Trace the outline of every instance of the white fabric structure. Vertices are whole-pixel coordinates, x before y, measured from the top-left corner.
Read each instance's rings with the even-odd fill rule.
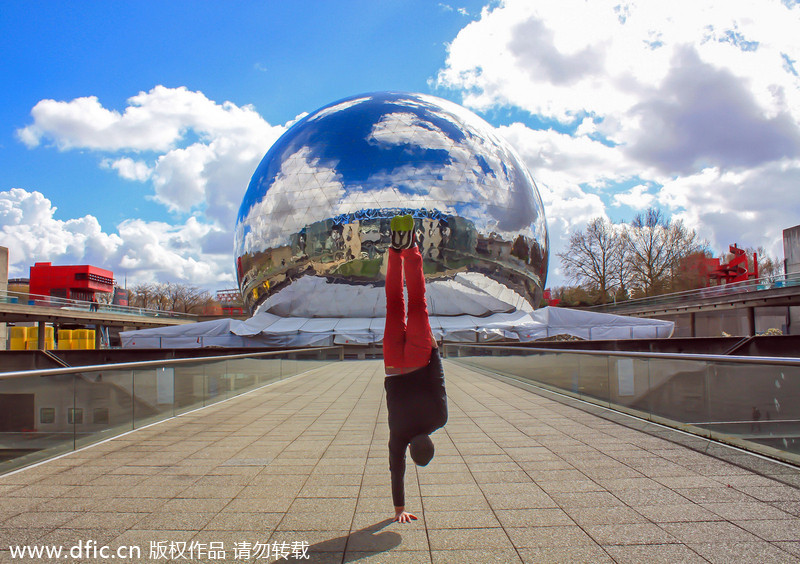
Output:
[[[282,317],[332,318],[375,318],[385,315],[385,291],[383,287],[371,285],[352,285],[332,283],[323,277],[304,276],[271,296],[257,310],[267,311]],[[435,280],[427,282],[426,295],[430,312],[434,315],[453,316],[464,314],[479,316],[518,310],[533,312],[531,305],[517,293],[503,285],[479,273],[460,272],[448,280]]]
[[[366,344],[379,342],[383,339],[384,317],[355,317],[337,318],[281,317],[272,313],[260,312],[245,321],[226,319],[177,326],[122,332],[122,346],[128,348],[265,347],[285,347],[324,346],[338,344]],[[532,341],[561,334],[567,334],[589,340],[652,338],[669,338],[674,330],[674,322],[550,307],[530,312],[518,310],[510,313],[496,313],[483,317],[467,315],[430,317],[431,327],[437,339],[453,342],[488,342],[501,340]]]

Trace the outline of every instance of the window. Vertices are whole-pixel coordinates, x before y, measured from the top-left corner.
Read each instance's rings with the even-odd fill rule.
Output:
[[[108,408],[95,408],[93,412],[93,422],[96,424],[109,424],[109,413]]]
[[[40,424],[51,424],[55,422],[55,408],[40,408]]]
[[[83,424],[83,408],[69,408],[68,413],[68,424]]]

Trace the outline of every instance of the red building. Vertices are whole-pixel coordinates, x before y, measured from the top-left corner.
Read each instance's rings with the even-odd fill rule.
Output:
[[[110,293],[114,291],[114,285],[113,272],[89,265],[69,266],[54,266],[48,262],[46,263],[36,263],[30,270],[30,294],[58,297],[84,301],[94,301],[97,292]]]

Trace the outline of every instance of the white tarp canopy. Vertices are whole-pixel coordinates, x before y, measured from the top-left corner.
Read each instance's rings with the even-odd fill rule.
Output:
[[[259,311],[267,311],[283,317],[330,318],[375,318],[385,315],[385,288],[370,285],[356,286],[333,283],[322,277],[304,276],[270,297],[259,307]],[[501,284],[477,273],[458,273],[452,279],[431,281],[426,284],[426,296],[430,312],[440,315],[453,316],[464,314],[483,316],[495,313],[519,310],[531,312],[532,308],[520,295]]]
[[[241,347],[295,347],[377,343],[383,339],[384,317],[282,317],[268,312],[259,312],[246,321],[224,319],[184,325],[125,332],[121,333],[123,348],[158,348]],[[648,338],[669,338],[674,330],[674,322],[560,308],[547,307],[531,312],[518,310],[510,313],[496,313],[482,317],[467,315],[430,317],[431,327],[437,339],[453,342],[486,342],[504,339],[526,342],[562,334],[567,334],[589,340]]]

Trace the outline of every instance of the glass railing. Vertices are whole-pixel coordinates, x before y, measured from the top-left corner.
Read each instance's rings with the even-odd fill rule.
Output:
[[[146,317],[171,318],[185,320],[196,320],[198,315],[171,311],[160,310],[84,301],[73,299],[0,290],[0,303],[14,304],[41,307],[55,308],[73,311],[106,313]]]
[[[445,352],[449,359],[653,421],[796,464],[800,464],[800,359],[654,353],[637,353],[561,350],[479,345],[446,345]]]
[[[321,347],[286,351],[161,361],[124,363],[96,366],[0,373],[0,474],[31,464],[134,429],[230,398],[262,386],[338,361],[341,357],[341,347]]]

